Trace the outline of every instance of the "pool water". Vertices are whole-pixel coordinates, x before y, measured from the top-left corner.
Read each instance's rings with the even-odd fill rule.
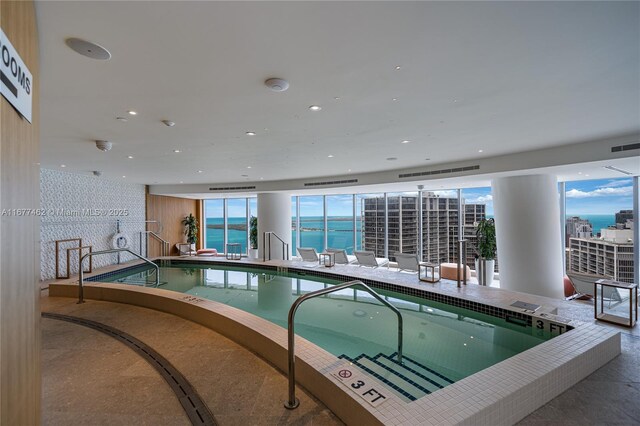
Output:
[[[353,287],[306,301],[301,305],[296,314],[296,333],[335,355],[355,362],[366,370],[386,377],[387,381],[395,383],[399,376],[413,375],[411,383],[421,378],[432,377],[430,371],[446,380],[429,380],[417,390],[407,399],[413,400],[431,391],[430,384],[437,381],[439,388],[475,373],[545,341],[551,336],[539,337],[530,327],[508,323],[499,318],[391,291],[374,289],[400,310],[404,321],[404,356],[413,364],[410,370],[399,375],[392,363],[397,349],[397,317],[390,309],[381,304],[365,291]],[[298,296],[340,283],[331,279],[249,268],[189,265],[160,268],[161,288],[220,302],[251,313],[286,328],[289,308]],[[149,268],[142,267],[100,280],[137,285],[154,285],[155,277]]]

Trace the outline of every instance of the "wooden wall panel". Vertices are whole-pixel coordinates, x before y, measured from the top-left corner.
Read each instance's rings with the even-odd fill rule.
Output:
[[[164,239],[170,242],[171,254],[174,255],[178,254],[175,245],[180,242],[186,242],[186,238],[184,234],[184,228],[181,222],[183,218],[191,213],[198,218],[200,223],[200,214],[199,201],[197,200],[155,195],[147,194],[146,202],[147,200],[146,210],[147,220],[156,220],[161,222],[161,229],[160,236]],[[150,238],[149,249],[149,256],[159,256],[161,252],[160,244]],[[148,224],[147,230],[157,231],[155,224]],[[199,237],[197,247],[200,248],[202,241]]]
[[[40,392],[41,384],[40,361],[40,309],[39,302],[40,222],[37,216],[21,216],[3,215],[0,221],[0,425],[36,425],[40,423]],[[33,75],[33,110],[32,123],[22,119],[8,102],[0,95],[0,209],[37,209],[39,205],[39,85],[38,38],[33,1],[11,1],[1,0],[0,5],[0,17],[1,27]]]

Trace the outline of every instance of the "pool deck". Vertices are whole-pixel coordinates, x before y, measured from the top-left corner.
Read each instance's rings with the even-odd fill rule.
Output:
[[[590,306],[575,301],[570,302],[470,284],[458,288],[455,282],[443,280],[435,284],[421,283],[416,275],[383,268],[372,269],[349,265],[339,265],[329,268],[299,261],[272,261],[264,262],[245,259],[231,262],[223,258],[184,257],[167,258],[177,260],[188,260],[214,264],[262,265],[279,268],[310,270],[400,285],[499,307],[518,312],[510,304],[519,301],[540,305],[541,309],[531,316],[543,315],[544,319],[574,326],[575,330],[555,338],[411,403],[402,401],[392,395],[381,406],[373,407],[359,398],[350,395],[360,407],[384,424],[513,424],[576,383],[616,356],[620,351],[620,336],[618,328],[596,324]],[[302,363],[323,374],[330,383],[323,384],[327,398],[320,397],[336,414],[347,420],[339,398],[331,397],[331,388],[343,388],[345,396],[349,394],[344,385],[329,374],[341,365],[341,361],[314,345],[300,339],[298,355]],[[228,316],[277,343],[280,349],[286,349],[286,334],[281,328],[243,312],[211,301],[196,300],[197,305]],[[126,292],[154,294],[158,292],[171,299],[179,300],[183,295],[156,289],[133,288]],[[122,287],[114,284],[92,284],[86,289],[100,287],[103,291],[118,291]],[[122,268],[125,264],[101,269],[92,275]],[[282,362],[272,360],[280,369],[285,370]],[[280,359],[282,350],[276,351],[275,359]],[[66,284],[75,284],[78,280],[68,279]],[[637,334],[637,328],[629,331]]]

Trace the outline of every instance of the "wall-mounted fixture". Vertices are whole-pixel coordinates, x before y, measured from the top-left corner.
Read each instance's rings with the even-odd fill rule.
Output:
[[[108,141],[104,140],[95,140],[96,148],[104,152],[110,151],[112,148],[112,143]]]

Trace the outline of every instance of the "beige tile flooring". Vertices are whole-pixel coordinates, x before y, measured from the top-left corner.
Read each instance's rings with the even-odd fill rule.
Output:
[[[167,358],[191,383],[211,410],[220,425],[267,425],[286,424],[309,425],[333,425],[342,423],[325,406],[302,390],[297,393],[302,403],[297,410],[289,411],[283,407],[287,387],[286,378],[272,366],[254,354],[212,330],[174,316],[153,310],[122,304],[93,301],[78,306],[73,299],[48,297],[45,291],[41,300],[42,311],[53,312],[90,319],[115,327],[138,338]],[[145,361],[128,348],[109,336],[85,327],[53,319],[42,319],[43,424],[48,425],[176,425],[189,424],[188,419],[168,385]]]

